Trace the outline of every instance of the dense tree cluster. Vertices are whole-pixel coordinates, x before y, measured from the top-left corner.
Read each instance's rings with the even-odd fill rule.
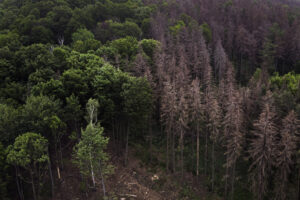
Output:
[[[184,183],[186,172],[191,172],[197,181],[204,177],[208,190],[227,199],[296,199],[300,197],[299,139],[300,117],[300,55],[300,5],[298,1],[267,0],[205,0],[201,1],[147,0],[66,0],[28,1],[0,0],[0,195],[0,199],[37,199],[49,196],[56,197],[66,159],[72,159],[71,163],[78,168],[87,195],[90,189],[101,185],[103,196],[110,196],[105,187],[106,177],[113,172],[106,149],[108,144],[114,145],[114,152],[124,160],[124,167],[128,162],[129,147],[141,143],[146,150],[149,145],[149,164],[158,165],[162,161],[164,170]],[[159,147],[161,155],[156,158],[152,151]]]

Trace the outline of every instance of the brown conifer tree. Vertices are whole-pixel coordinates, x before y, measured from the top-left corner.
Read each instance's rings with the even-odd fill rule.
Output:
[[[173,84],[170,81],[168,77],[166,83],[165,81],[161,100],[161,119],[163,124],[164,124],[167,135],[167,142],[166,161],[166,165],[167,171],[169,168],[169,157],[170,151],[169,153],[170,147],[170,142],[172,145],[172,149],[171,147],[172,153],[172,165],[173,173],[175,170],[175,120],[175,116],[177,109],[177,99],[174,82]]]
[[[189,108],[187,96],[186,91],[183,87],[179,89],[178,95],[178,99],[177,104],[178,102],[177,109],[177,113],[178,119],[177,123],[178,123],[177,127],[179,127],[179,133],[180,131],[179,138],[180,158],[181,174],[181,178],[183,178],[184,164],[183,149],[184,151],[184,136],[186,131],[188,127],[189,113]]]
[[[200,144],[200,126],[201,122],[203,119],[203,112],[202,97],[202,93],[200,89],[200,83],[198,78],[197,78],[193,80],[192,83],[190,90],[190,96],[189,94],[190,100],[191,118],[190,120],[196,130],[196,173],[198,179],[199,174],[199,170]]]
[[[212,142],[211,151],[211,177],[211,184],[212,190],[214,190],[215,176],[215,144],[219,142],[220,136],[220,129],[219,131],[221,120],[221,112],[220,107],[218,101],[216,97],[217,96],[215,90],[211,90],[208,95],[206,107],[206,110],[208,118],[208,125],[207,123],[209,134],[210,132],[210,138]]]
[[[276,153],[277,128],[274,121],[275,117],[275,113],[274,108],[272,102],[272,96],[270,92],[268,92],[264,99],[264,104],[263,109],[259,117],[259,119],[254,122],[253,138],[251,142],[249,152],[252,163],[249,169],[251,173],[250,176],[252,183],[252,189],[258,200],[262,200],[267,192],[268,190],[268,183],[270,176],[271,171],[276,161]]]
[[[277,179],[278,179],[277,183],[276,192],[276,199],[284,200],[286,199],[288,179],[291,172],[291,168],[294,163],[292,156],[295,155],[297,148],[297,139],[296,137],[299,133],[300,121],[298,120],[296,115],[294,111],[291,111],[282,121],[283,128],[280,132],[281,139],[278,146],[277,154],[276,165],[278,168]]]
[[[218,80],[222,79],[226,72],[227,56],[223,47],[222,44],[221,40],[218,40],[215,48],[214,55],[214,68],[215,76],[218,77]]]
[[[228,194],[228,182],[229,178],[231,182],[231,199],[233,199],[234,190],[236,162],[241,153],[244,140],[243,127],[243,112],[241,104],[241,98],[239,93],[237,90],[233,90],[234,94],[231,98],[231,102],[228,102],[226,109],[226,114],[224,118],[225,140],[225,144],[226,150],[225,154],[226,156],[226,161],[225,168],[226,166],[225,183],[225,198]]]

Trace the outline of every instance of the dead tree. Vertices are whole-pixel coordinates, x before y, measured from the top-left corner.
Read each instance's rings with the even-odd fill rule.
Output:
[[[263,199],[268,190],[268,182],[272,168],[276,161],[276,150],[277,128],[274,121],[275,119],[275,113],[274,108],[272,104],[272,97],[270,92],[268,92],[264,99],[264,104],[263,109],[259,117],[259,119],[254,122],[253,138],[251,142],[249,152],[252,163],[249,168],[251,181],[252,181],[252,189],[256,196],[256,199],[261,200]]]
[[[203,112],[202,97],[203,95],[200,89],[200,82],[198,78],[197,78],[193,80],[192,83],[190,90],[190,96],[189,94],[190,99],[191,119],[190,119],[194,129],[196,129],[196,173],[198,179],[199,174],[199,170],[200,144],[200,128],[201,123],[203,120]]]
[[[278,146],[277,154],[276,167],[278,168],[277,177],[276,195],[276,199],[284,200],[286,199],[288,179],[291,172],[291,168],[294,163],[293,157],[295,154],[297,150],[297,136],[299,133],[300,121],[298,120],[296,115],[294,111],[291,111],[282,121],[283,128],[280,132],[281,139]]]

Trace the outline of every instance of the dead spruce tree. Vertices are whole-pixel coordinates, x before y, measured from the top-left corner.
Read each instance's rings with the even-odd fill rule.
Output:
[[[211,107],[210,104],[212,103],[211,99],[213,98],[212,91],[212,71],[211,67],[208,62],[207,64],[209,65],[204,66],[203,78],[203,82],[204,98],[204,102],[205,120],[208,124],[209,120],[209,112]],[[208,143],[209,131],[208,126],[206,126],[205,131],[205,142],[204,169],[204,174],[207,175],[207,171],[208,155]]]
[[[214,55],[214,69],[215,77],[218,77],[218,80],[221,80],[225,74],[226,72],[227,57],[227,56],[223,47],[222,44],[221,40],[218,40],[215,48]]]
[[[178,93],[178,99],[177,104],[178,102],[177,109],[177,115],[178,121],[177,121],[179,129],[180,134],[179,135],[179,140],[180,158],[181,176],[181,178],[183,178],[184,166],[184,158],[183,154],[184,148],[184,139],[185,133],[187,129],[188,125],[189,113],[189,108],[186,91],[184,88],[180,88],[179,92]]]
[[[207,99],[206,110],[208,118],[207,124],[208,128],[208,132],[210,133],[210,138],[212,142],[211,151],[211,185],[212,191],[214,190],[215,176],[215,146],[217,142],[218,144],[220,137],[220,132],[219,130],[221,121],[220,117],[221,112],[220,107],[218,101],[216,97],[217,96],[215,90],[211,90],[208,95]]]
[[[173,82],[172,84],[169,78],[167,78],[167,80],[164,84],[163,91],[161,99],[161,117],[160,117],[165,128],[167,136],[166,143],[167,143],[166,150],[166,166],[167,170],[169,170],[170,142],[172,145],[172,149],[171,147],[172,153],[172,165],[173,173],[175,170],[175,143],[174,145],[175,139],[175,115],[177,108],[177,102],[176,104],[177,99],[176,95],[175,86]]]
[[[202,95],[203,95],[200,89],[200,82],[198,78],[197,78],[193,80],[191,85],[189,97],[190,97],[190,102],[191,116],[190,114],[191,119],[190,120],[194,129],[196,130],[196,175],[198,179],[199,173],[199,168],[200,148],[200,129],[201,123],[203,120],[203,114]]]
[[[224,177],[225,181],[225,197],[229,196],[228,195],[229,181],[231,182],[231,198],[233,199],[236,161],[240,155],[242,149],[242,145],[244,137],[242,132],[243,122],[243,118],[242,101],[240,93],[236,88],[237,87],[235,83],[234,74],[234,70],[232,65],[228,60],[226,66],[227,70],[225,76],[221,78],[219,84],[223,83],[223,88],[218,88],[224,91],[220,95],[222,102],[221,104],[225,113],[223,121],[224,132],[223,139],[225,145],[226,153],[225,151],[226,159],[226,164],[225,162],[226,172]]]
[[[297,117],[294,111],[292,110],[282,121],[283,128],[280,132],[281,139],[278,146],[279,147],[277,152],[276,166],[278,169],[277,176],[276,195],[276,199],[284,200],[288,198],[286,196],[287,192],[287,185],[289,180],[288,179],[291,172],[291,168],[294,163],[293,156],[295,155],[297,147],[297,136],[299,132],[300,122],[297,118]]]
[[[241,99],[239,91],[235,90],[232,97],[230,99],[232,100],[228,104],[226,108],[226,113],[224,119],[224,125],[225,133],[224,135],[226,151],[225,153],[226,157],[226,161],[225,168],[226,166],[225,183],[225,197],[229,196],[228,195],[228,183],[230,179],[231,185],[231,199],[233,199],[236,167],[236,162],[239,157],[241,153],[244,140],[243,129],[243,112],[241,104]]]
[[[253,125],[254,126],[253,137],[250,146],[249,152],[252,163],[249,169],[250,173],[250,177],[252,184],[252,189],[255,195],[257,200],[262,200],[268,191],[268,183],[270,176],[272,168],[276,161],[276,150],[277,128],[274,121],[275,117],[275,113],[274,108],[272,102],[272,94],[268,91],[264,99],[264,105],[261,113],[258,120],[255,121]]]

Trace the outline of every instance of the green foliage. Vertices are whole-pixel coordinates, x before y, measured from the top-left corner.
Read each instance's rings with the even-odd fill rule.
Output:
[[[127,36],[127,37],[115,40],[110,43],[110,45],[111,47],[116,49],[119,55],[120,53],[121,57],[122,58],[126,59],[125,58],[129,60],[135,55],[136,55],[138,48],[138,41],[133,37]]]
[[[96,55],[88,53],[81,53],[74,51],[72,51],[69,57],[68,56],[66,60],[67,62],[68,68],[70,68],[84,70],[88,68],[93,68],[93,67],[97,68],[103,66],[104,64],[104,59]],[[91,75],[90,73],[89,75]]]
[[[296,94],[299,88],[300,74],[296,74],[292,72],[290,72],[280,77],[278,73],[275,73],[270,79],[271,89],[275,90],[276,89],[281,90],[281,89],[285,90],[289,90],[292,94]]]
[[[61,79],[66,92],[67,92],[66,96],[71,96],[69,95],[74,94],[79,97],[80,97],[81,100],[84,100],[85,97],[88,92],[88,86],[85,78],[85,74],[83,70],[79,69],[68,69],[70,70],[66,70],[62,75]]]
[[[50,29],[40,25],[38,26],[33,26],[31,29],[30,39],[30,43],[45,43],[43,44],[52,43],[53,41],[53,36],[54,38],[52,31]]]
[[[210,43],[212,39],[212,31],[210,27],[207,23],[203,23],[200,27],[202,31],[204,37],[207,43]]]
[[[60,111],[60,107],[61,105],[60,101],[54,99],[49,97],[40,95],[41,96],[32,96],[28,97],[24,106],[22,110],[21,129],[23,132],[32,131],[42,133],[44,137],[49,138],[50,138],[51,134],[51,125],[47,119],[49,119],[54,116],[59,115]]]
[[[128,117],[136,121],[141,120],[145,122],[152,110],[151,108],[152,102],[152,97],[151,92],[152,92],[149,84],[145,78],[140,78],[130,77],[128,83],[126,83],[122,86],[123,90],[121,94],[121,95],[124,99],[124,109]]]
[[[85,41],[89,40],[94,39],[94,37],[93,33],[86,29],[78,29],[77,31],[72,34],[72,41],[74,42],[79,41],[79,40],[84,42]]]
[[[105,42],[108,40],[116,39],[128,36],[134,37],[137,39],[139,39],[141,37],[142,33],[141,29],[139,27],[136,23],[128,21],[126,21],[123,23],[115,22],[111,20],[107,20],[107,21],[100,23],[98,23],[96,31],[96,38],[103,42]]]
[[[150,39],[144,39],[140,41],[140,45],[147,56],[148,56],[152,59],[153,59],[154,53],[160,46],[160,42],[156,40]]]
[[[65,49],[63,45],[62,47],[55,47],[52,52],[52,53],[54,57],[53,59],[54,63],[53,70],[56,71],[64,71],[66,69],[67,65],[67,59],[70,55],[70,53],[69,49],[66,48]]]
[[[18,50],[16,49],[20,48],[21,44],[19,39],[19,35],[16,33],[9,31],[5,32],[1,33],[0,31],[0,47],[4,47],[6,46],[11,50]]]
[[[3,87],[0,91],[0,98],[2,102],[9,105],[18,106],[19,104],[24,102],[26,91],[26,85],[25,87],[22,83],[14,81],[13,81],[3,84],[2,88]]]
[[[28,132],[17,137],[15,140],[14,144],[8,147],[8,149],[7,162],[13,165],[19,166],[24,168],[28,170],[33,170],[33,168],[36,164],[41,163],[48,162],[49,158],[47,154],[48,150],[48,143],[47,139],[36,133],[34,133]]]
[[[259,68],[258,67],[253,75],[253,78],[255,82],[259,81],[260,77],[261,79],[262,74],[262,70]]]
[[[95,95],[99,101],[100,105],[100,110],[101,118],[105,120],[109,120],[110,121],[112,117],[116,117],[121,114],[123,110],[122,105],[123,107],[123,100],[121,96],[122,88],[123,84],[127,82],[129,78],[129,75],[125,73],[120,70],[115,68],[110,65],[105,65],[98,70],[92,83],[93,90]]]
[[[174,36],[178,35],[178,33],[187,25],[183,22],[185,21],[179,20],[175,23],[175,25],[169,27],[169,29],[173,36],[174,34]]]
[[[82,112],[80,103],[78,97],[76,97],[73,93],[71,96],[66,98],[66,105],[64,108],[64,117],[63,117],[68,124],[69,122],[69,126],[75,126],[74,129],[76,129],[77,122],[82,118],[83,112]]]
[[[53,61],[53,56],[46,45],[40,44],[34,44],[26,47],[22,47],[19,51],[16,52],[16,59],[17,65],[23,66],[20,68],[18,68],[18,76],[19,80],[23,80],[27,81],[28,78],[30,74],[34,72],[38,69],[47,68],[52,67]]]
[[[272,24],[271,28],[270,26],[268,38],[273,42],[277,41],[275,40],[283,36],[284,32],[280,27],[278,23],[273,23],[275,24]]]
[[[97,108],[99,104],[96,100],[90,99],[87,105],[87,115],[92,117],[89,122],[85,130],[81,130],[81,138],[78,144],[75,145],[74,150],[73,156],[74,162],[79,168],[81,173],[86,176],[89,177],[96,175],[100,172],[101,173],[106,174],[110,172],[107,164],[108,156],[104,151],[106,148],[109,139],[103,136],[103,128],[98,124],[93,124],[97,121],[93,121],[93,119],[97,114]]]
[[[20,119],[20,115],[19,110],[16,109],[10,106],[4,104],[0,104],[0,114],[1,112],[0,119],[0,136],[1,134],[0,142],[2,142],[4,144],[11,144],[14,140],[20,133],[19,127]]]
[[[85,41],[77,40],[77,41],[73,43],[73,48],[74,50],[79,52],[84,53],[88,52],[90,50],[96,50],[101,46],[101,42],[98,41],[94,39],[90,39]]]
[[[56,80],[52,78],[48,81],[43,82],[39,82],[31,88],[31,93],[36,96],[41,95],[48,96],[52,96],[57,99],[62,99],[64,98],[66,94],[64,88],[63,89],[63,84],[60,80]]]
[[[53,8],[50,12],[47,13],[46,19],[51,25],[51,30],[53,31],[54,35],[63,36],[63,35],[67,38],[71,37],[71,34],[67,32],[66,26],[67,28],[68,26],[68,24],[72,16],[72,9],[65,5],[60,5],[62,6],[57,6]]]
[[[101,56],[99,57],[103,57],[110,61],[114,61],[116,56],[118,55],[118,50],[110,46],[102,46],[96,51],[96,55]]]
[[[186,26],[187,28],[188,26],[189,30],[198,29],[199,25],[197,21],[190,16],[186,14],[181,14],[180,16],[180,20],[182,20]]]
[[[278,115],[282,117],[286,115],[289,111],[298,109],[297,108],[297,102],[298,102],[300,98],[299,93],[299,88],[300,74],[296,74],[292,72],[291,72],[280,77],[278,73],[275,73],[270,79],[270,88],[274,93],[274,97],[276,105]]]

